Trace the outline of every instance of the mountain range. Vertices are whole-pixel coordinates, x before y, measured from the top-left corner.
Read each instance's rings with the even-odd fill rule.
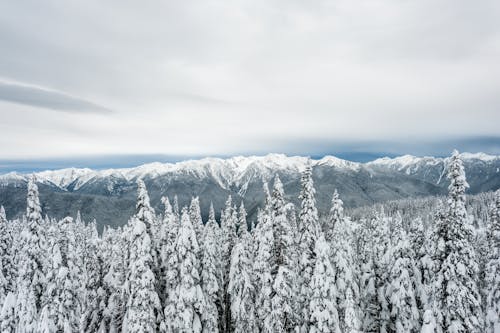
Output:
[[[263,182],[268,182],[271,187],[273,179],[277,174],[283,183],[288,200],[297,205],[300,188],[300,174],[310,162],[312,166],[319,214],[328,212],[333,191],[337,189],[347,207],[356,207],[391,200],[413,197],[446,194],[448,183],[444,174],[447,158],[404,156],[393,158],[382,158],[366,163],[359,163],[328,156],[316,160],[297,156],[290,157],[282,154],[270,154],[265,156],[234,157],[226,159],[210,158],[173,163],[149,163],[134,168],[97,170],[72,168],[39,172],[35,173],[40,192],[40,199],[44,213],[57,218],[69,215],[74,216],[78,210],[86,221],[96,219],[100,228],[105,225],[116,226],[123,225],[134,212],[136,191],[136,180],[142,178],[148,187],[152,204],[157,212],[161,212],[161,196],[168,196],[172,201],[175,194],[181,206],[187,205],[193,196],[199,196],[203,217],[207,216],[212,201],[217,212],[221,210],[229,194],[237,205],[243,200],[250,219],[255,218],[258,207],[262,207],[264,199]],[[461,153],[469,185],[470,194],[500,189],[500,157],[481,153]],[[11,172],[0,176],[0,204],[4,205],[9,218],[21,217],[25,210],[26,186],[29,174]]]

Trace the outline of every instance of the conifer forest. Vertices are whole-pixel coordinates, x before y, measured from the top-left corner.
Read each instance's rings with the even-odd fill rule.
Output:
[[[144,181],[138,180],[135,213],[123,227],[106,227],[98,234],[96,221],[85,221],[77,214],[59,220],[45,215],[41,208],[36,177],[30,178],[27,190],[26,213],[22,218],[7,220],[4,208],[0,209],[0,331],[7,333],[105,332],[116,333],[154,332],[237,333],[275,332],[320,333],[500,333],[500,191],[467,195],[468,184],[460,155],[455,152],[448,161],[445,173],[449,184],[447,196],[409,199],[350,209],[343,208],[342,192],[331,192],[331,210],[319,217],[311,168],[307,166],[301,176],[300,207],[286,201],[282,182],[277,175],[271,184],[263,183],[262,194],[266,199],[255,220],[248,220],[244,205],[237,205],[229,196],[218,220],[212,205],[208,220],[203,220],[198,197],[193,197],[189,206],[180,208],[176,197],[162,197],[163,212],[153,210]]]

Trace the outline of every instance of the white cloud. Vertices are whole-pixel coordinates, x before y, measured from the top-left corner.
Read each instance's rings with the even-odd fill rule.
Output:
[[[0,38],[2,45],[0,56],[0,76],[78,97],[77,110],[103,105],[115,112],[109,115],[60,113],[7,103],[0,103],[2,157],[123,153],[224,154],[253,151],[286,149],[286,142],[336,142],[421,140],[498,135],[500,70],[500,25],[500,3],[492,0],[476,3],[446,0],[400,1],[393,0],[357,1],[344,0],[326,1],[180,1],[91,1],[63,3],[54,0],[41,3],[35,1],[0,3]]]

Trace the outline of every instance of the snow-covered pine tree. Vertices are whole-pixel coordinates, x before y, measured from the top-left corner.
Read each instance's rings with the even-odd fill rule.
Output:
[[[253,234],[254,238],[255,259],[253,265],[253,269],[255,278],[256,302],[259,331],[264,332],[272,331],[272,328],[267,325],[270,321],[270,317],[272,310],[272,306],[271,302],[273,289],[273,284],[274,280],[271,274],[271,269],[274,265],[273,248],[274,240],[273,227],[271,217],[271,201],[269,192],[266,184],[264,184],[264,189],[266,196],[266,202],[264,211],[258,211],[257,218],[258,222]]]
[[[234,247],[232,253],[230,272],[229,279],[228,292],[231,298],[232,326],[231,331],[235,333],[255,333],[259,332],[256,315],[255,292],[256,292],[254,283],[252,265],[253,258],[251,250],[251,237],[249,233],[243,230],[240,238]]]
[[[110,252],[108,257],[109,269],[104,277],[104,288],[109,296],[104,313],[105,331],[112,333],[117,333],[122,331],[122,324],[126,309],[126,305],[127,299],[125,291],[123,287],[126,279],[126,270],[128,265],[125,250],[128,245],[124,232],[120,229],[109,229],[104,239],[104,244],[111,241],[110,248]]]
[[[300,192],[301,207],[298,225],[300,237],[299,246],[299,251],[300,255],[299,262],[299,284],[300,288],[299,293],[299,307],[302,311],[301,317],[303,318],[302,328],[300,329],[304,332],[309,330],[308,320],[311,318],[308,305],[312,292],[310,284],[311,278],[315,264],[315,244],[320,232],[319,219],[315,199],[315,191],[312,176],[312,165],[309,163],[302,175],[301,182],[301,194]]]
[[[332,200],[332,207],[330,210],[329,225],[333,227],[328,229],[330,234],[328,238],[332,252],[331,257],[331,261],[335,271],[335,283],[337,287],[337,296],[336,303],[339,316],[340,324],[342,331],[354,332],[359,331],[361,327],[357,326],[360,322],[359,318],[360,314],[359,305],[359,288],[357,280],[356,260],[354,248],[353,232],[350,219],[343,215],[343,203],[339,197],[338,192],[335,190]]]
[[[248,231],[247,218],[246,220],[247,214],[244,205],[243,201],[242,201],[239,208],[238,215],[237,232],[237,236],[240,237],[240,236]]]
[[[417,304],[421,317],[422,317],[424,310],[428,308],[428,295],[426,287],[425,288],[426,282],[430,280],[432,265],[429,254],[427,237],[422,220],[419,218],[412,221],[408,235],[409,244],[414,255],[415,273],[416,291],[415,289]]]
[[[200,333],[202,329],[201,317],[204,310],[205,301],[200,281],[199,270],[200,264],[196,255],[199,250],[195,232],[190,220],[188,210],[184,208],[181,215],[181,222],[175,250],[178,256],[179,264],[179,283],[176,289],[176,295],[177,299],[175,320],[173,324],[175,332],[187,332]]]
[[[92,223],[90,226],[93,230],[89,238],[85,240],[85,245],[87,249],[87,258],[85,258],[85,264],[84,268],[85,274],[85,293],[83,311],[82,317],[80,323],[80,331],[86,333],[102,331],[103,317],[107,297],[105,289],[103,287],[103,255],[104,250],[97,232],[96,224]]]
[[[331,241],[333,238],[335,227],[338,221],[342,220],[344,216],[343,207],[343,202],[340,198],[337,189],[335,189],[332,198],[331,206],[327,221],[323,228],[325,235],[326,241]]]
[[[489,251],[490,251],[486,265],[485,274],[485,283],[486,307],[485,311],[486,319],[485,325],[486,333],[496,333],[500,332],[500,190],[497,190],[495,194],[495,200],[488,229],[488,237]]]
[[[330,256],[331,250],[323,235],[320,235],[315,245],[315,263],[312,276],[310,282],[312,292],[308,308],[310,313],[309,328],[309,333],[341,333],[340,326],[336,302],[337,294],[335,282],[335,272],[330,260]]]
[[[474,237],[474,231],[465,207],[465,192],[468,187],[462,162],[458,152],[454,151],[449,161],[447,169],[447,177],[450,181],[445,221],[446,225],[445,243],[444,260],[438,272],[436,281],[438,284],[436,288],[440,290],[438,304],[442,307],[437,309],[443,315],[438,317],[438,324],[443,332],[454,333],[471,332],[483,332],[483,319],[480,296],[478,285],[478,264],[474,248],[471,243]]]
[[[164,301],[164,307],[165,323],[167,327],[167,331],[170,332],[174,330],[174,325],[176,318],[176,291],[179,281],[179,265],[177,253],[175,251],[180,223],[177,213],[175,214],[169,202],[168,198],[164,197],[162,201],[165,207],[164,219],[162,233],[161,258],[161,263],[162,278],[160,281],[161,286],[160,290],[163,290],[161,297]]]
[[[204,231],[200,205],[199,197],[193,197],[190,204],[189,211],[190,219],[196,234],[199,245],[201,252],[203,245],[203,237]],[[201,261],[201,254],[200,252],[199,258]]]
[[[147,231],[146,224],[137,217],[133,217],[131,234],[130,255],[127,278],[128,296],[126,316],[124,322],[124,332],[155,332],[160,331],[161,323],[158,322],[158,310],[161,306],[155,287],[155,277],[152,270],[153,260],[151,253],[151,240]]]
[[[17,322],[16,332],[21,333],[25,333],[36,332],[37,328],[38,320],[42,304],[42,295],[46,284],[43,264],[45,240],[44,233],[41,228],[42,218],[38,192],[35,177],[33,176],[29,178],[28,186],[26,223],[20,236],[19,251],[17,261],[18,274],[17,275],[17,286],[16,305],[15,309]]]
[[[396,333],[401,332],[414,332],[416,333],[420,331],[420,323],[419,310],[417,306],[416,287],[417,287],[415,274],[414,254],[411,248],[405,230],[399,230],[398,242],[392,250],[391,255],[394,260],[390,269],[390,283],[386,290],[386,298],[388,299],[390,312],[390,324],[387,331]]]
[[[274,282],[271,302],[272,306],[270,321],[266,326],[271,327],[273,332],[278,331],[290,331],[299,326],[298,321],[298,315],[295,310],[298,308],[297,285],[296,269],[297,265],[295,253],[295,233],[291,224],[287,219],[286,205],[284,195],[283,186],[278,176],[276,176],[271,199],[271,220],[273,225],[274,237],[274,267],[271,268],[271,272]]]
[[[126,332],[143,332],[162,331],[166,330],[159,297],[157,291],[158,285],[154,271],[159,271],[155,264],[159,255],[153,247],[152,236],[155,214],[149,203],[149,197],[144,182],[138,179],[138,197],[136,207],[136,214],[132,219],[130,225],[131,227],[129,237],[129,260],[126,284],[128,293],[127,308],[126,315],[124,322]]]
[[[14,292],[9,292],[6,297],[3,303],[0,314],[0,332],[5,333],[16,333],[16,322],[15,311],[16,301]]]
[[[218,247],[217,238],[219,226],[215,220],[213,206],[211,204],[209,218],[204,227],[204,240],[202,252],[202,262],[201,283],[204,294],[205,302],[205,308],[202,314],[203,333],[219,332],[220,286],[222,276],[220,258],[220,248]]]
[[[39,325],[41,332],[74,332],[78,331],[82,312],[79,296],[82,288],[81,273],[81,267],[77,266],[76,253],[76,240],[74,228],[74,223],[72,217],[67,217],[58,222],[57,233],[50,233],[51,237],[57,237],[55,243],[51,238],[49,241],[50,247],[49,251],[52,264],[48,271],[46,296]]]
[[[7,220],[5,211],[3,206],[0,206],[0,305],[2,305],[8,293],[14,291],[14,281],[15,273],[13,265],[14,258],[14,254],[12,250],[13,241],[10,228],[7,224]]]
[[[229,280],[229,273],[232,249],[237,240],[237,214],[232,202],[232,197],[228,196],[224,209],[221,215],[222,246],[221,256],[222,258],[222,270],[223,282],[221,291],[223,296],[223,306],[224,306],[222,314],[223,320],[223,326],[222,330],[225,331],[229,330],[231,325],[231,311],[230,298],[227,291]]]

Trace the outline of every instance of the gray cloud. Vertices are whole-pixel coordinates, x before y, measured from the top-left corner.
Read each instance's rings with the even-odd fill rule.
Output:
[[[111,113],[111,110],[91,102],[59,92],[38,87],[14,83],[5,82],[0,81],[0,100],[32,106],[45,108],[58,111],[73,112],[84,112],[107,113]]]

